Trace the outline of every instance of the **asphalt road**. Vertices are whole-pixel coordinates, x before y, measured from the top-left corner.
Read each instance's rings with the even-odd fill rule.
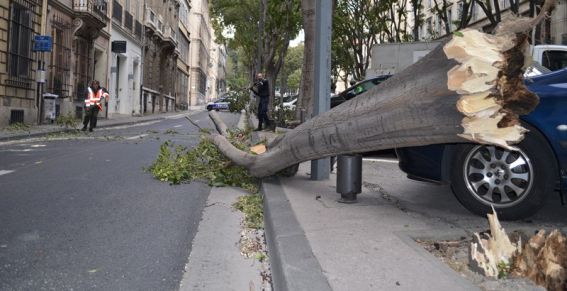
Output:
[[[156,180],[144,170],[155,159],[160,145],[166,140],[192,147],[198,142],[198,130],[183,118],[179,118],[106,129],[95,129],[94,133],[71,136],[67,135],[0,146],[0,290],[177,290],[210,188],[199,182],[174,186]],[[204,111],[192,117],[202,126],[213,128]],[[226,113],[222,115],[229,124],[236,123],[238,116]]]

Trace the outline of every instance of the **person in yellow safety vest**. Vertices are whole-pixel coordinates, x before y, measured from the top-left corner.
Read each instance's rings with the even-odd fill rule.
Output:
[[[106,89],[100,87],[99,81],[93,80],[88,88],[88,95],[85,101],[85,114],[82,131],[86,131],[87,127],[90,122],[89,130],[91,133],[96,126],[97,122],[98,111],[102,110],[102,106],[101,99],[104,98],[106,103],[108,103],[109,95]]]

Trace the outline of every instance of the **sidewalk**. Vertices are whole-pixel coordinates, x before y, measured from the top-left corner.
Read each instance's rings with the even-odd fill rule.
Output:
[[[379,188],[364,187],[356,204],[342,204],[337,202],[340,195],[336,193],[336,175],[332,172],[329,180],[313,181],[309,179],[310,163],[302,163],[296,177],[265,179],[263,183],[266,229],[275,290],[332,290],[336,291],[361,290],[479,290],[475,286],[416,244],[414,238],[440,237],[460,234],[453,228],[451,235],[446,232],[453,227],[443,222],[434,221],[417,213],[408,213],[393,201],[386,199],[386,190],[380,188],[388,178],[379,172],[379,167],[363,162],[363,181]]]
[[[190,110],[146,115],[144,116],[118,115],[114,115],[109,119],[99,118],[97,124],[97,128],[102,128],[122,125],[135,124],[137,123],[163,119],[179,115],[187,115],[204,110],[203,108],[195,108]],[[0,142],[7,141],[16,140],[41,136],[53,133],[65,132],[70,130],[53,123],[53,124],[32,125],[28,130],[11,130],[8,128],[0,128]],[[83,125],[79,121],[78,129]]]

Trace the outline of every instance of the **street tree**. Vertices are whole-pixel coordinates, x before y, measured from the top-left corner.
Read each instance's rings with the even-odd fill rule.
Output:
[[[301,162],[341,154],[367,152],[375,150],[442,143],[471,142],[490,144],[514,150],[513,144],[522,140],[526,129],[521,126],[518,116],[529,113],[539,102],[538,97],[526,88],[523,78],[524,62],[527,58],[528,32],[547,16],[541,12],[536,19],[512,19],[501,23],[493,35],[470,29],[460,31],[417,62],[369,91],[309,120],[267,144],[267,151],[258,155],[242,151],[231,144],[223,134],[210,133],[206,137],[214,143],[224,155],[235,164],[246,168],[254,176],[261,177],[274,174],[285,168]],[[552,6],[552,1],[546,1],[543,11],[548,12]],[[218,125],[223,122],[212,112],[213,121]]]
[[[378,11],[378,18],[381,22],[382,28],[379,37],[380,42],[401,42],[408,41],[412,38],[412,34],[408,33],[408,28],[409,24],[408,17],[408,0],[385,0],[378,2],[380,8]]]
[[[304,33],[304,53],[302,71],[302,76],[300,86],[299,95],[296,108],[296,116],[299,120],[303,115],[306,117],[310,117],[313,113],[314,80],[315,38],[316,29],[315,24],[315,1],[311,0],[301,0],[301,6],[302,26]]]
[[[423,11],[423,0],[410,0],[410,1],[412,8],[412,13],[414,21],[414,25],[412,31],[413,41],[419,41],[419,30],[423,23],[424,16]]]
[[[296,36],[300,28],[299,0],[241,0],[236,6],[233,0],[212,0],[210,4],[214,26],[218,38],[229,42],[232,48],[242,48],[246,61],[250,68],[251,82],[255,73],[264,71],[271,85],[270,104],[273,104],[276,80],[280,70],[291,39]],[[229,38],[225,35],[227,30],[233,31],[233,37]]]
[[[383,25],[382,21],[379,17],[382,7],[378,0],[338,0],[333,18],[332,49],[332,66],[335,77],[340,77],[338,72],[344,72],[346,76],[350,75],[356,80],[363,80],[370,63],[372,46],[378,42],[378,35],[382,31]]]
[[[295,91],[298,89],[298,85],[290,86],[289,83],[289,79],[292,74],[297,71],[301,69],[303,62],[303,54],[304,48],[303,43],[294,47],[289,48],[284,60],[283,66],[280,72],[280,76],[279,81],[280,91],[283,94],[289,90],[287,89],[291,89],[291,91]]]

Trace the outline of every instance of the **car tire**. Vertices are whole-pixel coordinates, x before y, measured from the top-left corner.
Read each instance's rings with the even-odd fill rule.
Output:
[[[207,109],[209,111],[213,110],[212,109],[212,107],[211,106],[207,106],[206,110]]]
[[[496,211],[501,220],[515,220],[528,217],[536,213],[543,205],[548,196],[554,189],[557,176],[557,166],[554,154],[546,139],[536,129],[532,129],[526,135],[524,140],[516,146],[521,150],[513,152],[492,146],[465,144],[457,146],[452,159],[454,162],[450,176],[452,190],[456,197],[463,206],[474,213],[483,216],[492,212],[491,205]]]
[[[220,109],[216,108],[215,111],[220,111]]]

